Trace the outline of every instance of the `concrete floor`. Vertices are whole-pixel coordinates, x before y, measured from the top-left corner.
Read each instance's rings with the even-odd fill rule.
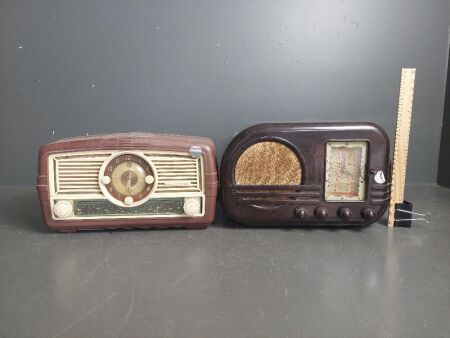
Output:
[[[30,188],[2,188],[0,210],[0,337],[331,337],[450,337],[450,190],[432,185],[408,186],[407,199],[415,203],[415,210],[433,212],[433,221],[429,225],[417,221],[411,229],[397,228],[391,232],[381,222],[362,229],[253,229],[236,227],[220,213],[215,224],[208,229],[191,231],[178,230],[92,232],[61,234],[47,231],[41,220],[36,192]]]

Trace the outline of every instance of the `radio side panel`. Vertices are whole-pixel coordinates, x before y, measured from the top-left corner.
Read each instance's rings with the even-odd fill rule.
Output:
[[[310,225],[325,226],[366,225],[376,221],[384,214],[390,196],[389,173],[389,141],[387,135],[379,126],[368,123],[276,123],[272,124],[260,124],[249,128],[236,135],[227,148],[222,159],[221,168],[221,197],[225,212],[237,222],[252,225]],[[272,142],[282,144],[291,150],[299,159],[301,176],[300,182],[286,182],[280,179],[281,185],[268,181],[271,184],[239,184],[239,164],[255,145]],[[277,154],[269,157],[262,151],[254,154],[253,161],[259,157],[272,160],[284,155]],[[249,175],[258,176],[260,170],[273,170],[261,163],[258,168],[252,168]],[[292,170],[283,165],[287,157],[283,157],[283,161],[274,166],[289,174]],[[271,175],[279,175],[274,170]],[[347,171],[342,171],[345,166]]]
[[[200,137],[143,133],[124,133],[81,137],[65,139],[44,145],[40,148],[38,165],[37,189],[41,205],[42,213],[46,223],[50,228],[61,231],[69,231],[97,229],[156,227],[162,228],[169,227],[203,228],[210,224],[214,218],[218,183],[217,174],[214,143],[209,139]],[[175,152],[188,153],[193,146],[201,149],[202,157],[204,205],[204,214],[200,217],[181,216],[176,218],[160,217],[155,216],[151,217],[130,218],[124,217],[103,219],[99,218],[85,219],[55,219],[52,215],[50,195],[49,168],[48,161],[50,157],[73,153],[79,153],[97,151],[101,152],[112,151],[139,151],[143,152],[156,151],[162,154],[166,152],[170,154]]]

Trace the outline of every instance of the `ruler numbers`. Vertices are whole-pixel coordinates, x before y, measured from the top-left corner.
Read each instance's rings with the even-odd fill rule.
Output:
[[[399,98],[396,130],[391,181],[391,197],[388,218],[388,225],[392,227],[394,223],[395,205],[397,203],[402,203],[404,198],[406,171],[411,121],[413,100],[415,77],[416,69],[412,68],[402,68]]]

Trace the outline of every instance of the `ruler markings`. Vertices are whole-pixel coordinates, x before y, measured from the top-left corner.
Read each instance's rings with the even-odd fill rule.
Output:
[[[408,153],[413,101],[415,77],[416,69],[412,68],[402,68],[400,88],[398,109],[396,130],[391,181],[392,185],[391,189],[392,190],[388,216],[388,226],[392,227],[394,223],[395,205],[397,203],[402,203],[404,199],[405,184],[407,161]]]

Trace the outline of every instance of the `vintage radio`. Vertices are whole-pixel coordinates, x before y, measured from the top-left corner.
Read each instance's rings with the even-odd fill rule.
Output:
[[[173,227],[204,228],[214,219],[218,181],[216,168],[215,147],[210,139],[197,137],[140,133],[127,133],[69,138],[44,145],[40,148],[37,188],[45,221],[50,228],[66,232],[89,229],[135,228],[149,227]]]
[[[389,140],[384,131],[376,125],[367,123],[284,123],[282,124],[261,124],[248,128],[235,136],[225,151],[221,164],[221,195],[223,208],[228,215],[238,222],[250,225],[317,225],[321,226],[366,225],[375,221],[383,215],[388,205],[390,194],[390,186],[388,182],[389,164]]]

